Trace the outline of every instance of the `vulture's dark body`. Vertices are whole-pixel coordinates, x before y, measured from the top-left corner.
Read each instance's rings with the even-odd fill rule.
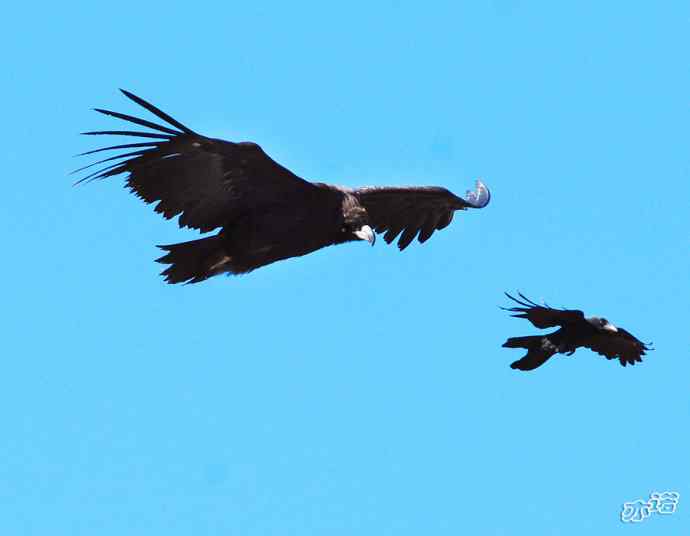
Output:
[[[356,202],[352,195],[324,186],[315,189],[303,204],[307,210],[296,210],[291,204],[277,203],[260,211],[247,211],[236,214],[226,221],[218,235],[189,242],[161,247],[169,253],[157,260],[172,265],[162,273],[172,283],[184,281],[197,282],[216,274],[226,272],[241,274],[281,260],[305,255],[325,247],[357,239],[340,231],[346,223],[342,206]]]
[[[145,140],[93,150],[83,154],[115,150],[132,150],[94,163],[116,162],[85,177],[81,181],[128,174],[127,185],[133,193],[148,203],[156,203],[155,210],[169,219],[179,215],[179,225],[204,232],[217,231],[216,235],[184,243],[159,246],[168,253],[157,261],[171,265],[162,273],[170,283],[198,282],[220,273],[244,273],[277,261],[307,254],[327,246],[357,240],[366,240],[373,244],[376,232],[385,233],[384,240],[389,243],[399,236],[398,245],[402,251],[416,238],[423,243],[450,223],[455,211],[487,206],[490,198],[489,190],[477,180],[477,190],[463,199],[440,187],[371,187],[352,190],[304,180],[270,158],[257,144],[250,142],[234,142],[211,138],[198,134],[149,103],[124,90],[126,96],[165,122],[167,126],[114,111],[96,109],[101,113],[148,128],[153,131],[97,131],[84,134],[132,136]]]

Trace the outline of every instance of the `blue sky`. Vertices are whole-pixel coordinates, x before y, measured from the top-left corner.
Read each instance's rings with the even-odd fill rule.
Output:
[[[430,2],[348,2],[335,7],[313,2],[122,2],[115,3],[12,4],[4,10],[3,51],[2,211],[4,256],[3,369],[0,379],[0,533],[10,535],[308,535],[607,534],[678,534],[690,530],[688,267],[690,71],[688,67],[690,8],[686,2]],[[401,253],[380,241],[372,248],[356,243],[320,251],[235,278],[218,277],[201,285],[167,286],[158,275],[156,244],[192,239],[195,235],[163,220],[122,188],[122,178],[75,188],[67,172],[88,162],[71,157],[99,143],[76,133],[118,124],[89,110],[93,106],[138,113],[116,90],[120,86],[142,95],[197,131],[220,138],[258,141],[269,154],[304,178],[340,184],[431,184],[461,193],[481,176],[493,191],[490,207],[457,215],[452,227]],[[641,365],[625,369],[587,351],[554,359],[532,374],[508,368],[521,354],[500,347],[505,338],[537,331],[499,310],[503,291],[517,289],[548,303],[603,314],[657,348]],[[665,490],[681,492],[678,513],[652,517],[635,528],[620,522],[621,504]]]

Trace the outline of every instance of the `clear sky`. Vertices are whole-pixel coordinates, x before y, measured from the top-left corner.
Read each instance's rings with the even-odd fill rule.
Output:
[[[336,7],[320,2],[121,2],[10,3],[3,8],[2,163],[3,292],[0,397],[0,534],[11,536],[345,535],[686,534],[690,531],[690,413],[689,246],[690,5],[686,2],[348,2]],[[352,243],[270,266],[240,278],[219,277],[199,285],[168,286],[159,276],[156,245],[194,238],[123,190],[123,178],[73,188],[69,171],[89,162],[71,156],[99,145],[77,132],[118,126],[118,122],[90,111],[91,106],[140,113],[116,88],[137,92],[200,133],[232,140],[251,140],[303,178],[346,185],[429,184],[462,193],[482,176],[494,196],[487,209],[456,214],[454,224],[422,246],[416,243],[400,254],[394,246]],[[521,351],[500,348],[506,337],[537,333],[536,328],[501,311],[504,292],[519,289],[536,300],[601,314],[657,347],[642,364],[625,368],[587,351],[555,359],[530,374],[509,369]],[[635,528],[619,521],[623,502],[648,498],[652,490],[681,492],[677,514],[653,515]]]

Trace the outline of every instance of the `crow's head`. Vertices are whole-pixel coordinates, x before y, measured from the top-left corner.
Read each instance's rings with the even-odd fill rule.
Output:
[[[343,237],[345,241],[358,240],[364,240],[368,242],[373,246],[376,240],[376,236],[372,228],[369,224],[369,220],[367,212],[362,206],[357,203],[349,203],[345,202],[343,208],[343,223],[340,231],[346,236]]]
[[[614,333],[618,332],[618,329],[606,319],[601,317],[590,317],[586,318],[587,322],[588,322],[598,330],[601,331],[613,332]]]

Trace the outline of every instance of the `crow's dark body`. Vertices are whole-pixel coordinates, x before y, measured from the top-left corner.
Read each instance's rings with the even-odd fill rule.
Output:
[[[374,241],[374,232],[384,233],[384,240],[389,243],[399,236],[398,247],[404,250],[416,237],[421,243],[450,223],[455,211],[485,207],[491,196],[484,185],[477,181],[477,190],[463,199],[440,187],[372,187],[353,190],[304,180],[270,158],[257,144],[250,142],[233,142],[206,137],[196,133],[146,101],[124,90],[126,96],[170,125],[166,126],[121,113],[96,109],[100,112],[153,130],[153,132],[131,131],[97,131],[84,134],[135,136],[145,140],[90,151],[84,154],[113,150],[132,150],[94,163],[116,162],[85,177],[81,181],[99,179],[126,173],[128,188],[147,203],[156,203],[155,210],[168,219],[179,215],[179,225],[205,232],[218,230],[216,235],[188,242],[160,247],[167,252],[159,261],[171,265],[163,273],[169,283],[201,281],[219,273],[244,273],[277,261],[307,254],[327,246],[357,240]]]
[[[554,309],[548,306],[539,306],[521,294],[522,301],[506,294],[512,300],[519,304],[519,307],[513,307],[505,310],[516,313],[512,316],[529,320],[534,326],[542,329],[552,327],[561,326],[555,332],[540,335],[509,338],[502,346],[510,348],[524,348],[528,350],[525,356],[511,364],[511,368],[525,371],[536,369],[557,353],[572,355],[579,347],[586,347],[610,359],[618,359],[622,366],[642,361],[642,356],[651,348],[637,339],[624,329],[615,327],[605,319],[596,317],[586,318],[581,310]]]

